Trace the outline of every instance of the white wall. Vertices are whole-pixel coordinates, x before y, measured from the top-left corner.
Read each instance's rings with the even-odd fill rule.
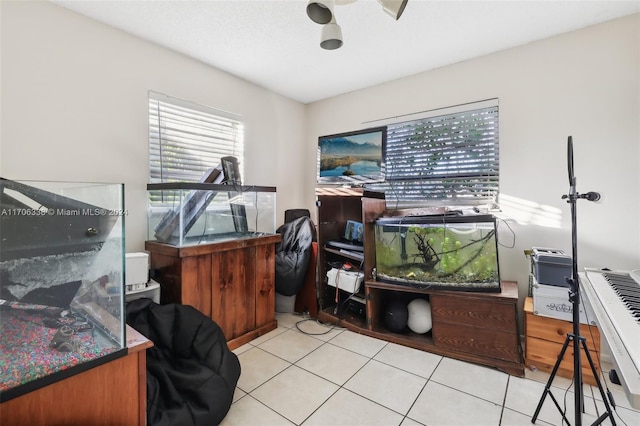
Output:
[[[277,187],[277,225],[283,222],[285,209],[301,207],[305,199],[305,189],[295,177],[301,175],[304,169],[299,160],[304,154],[305,106],[236,77],[46,2],[3,2],[1,6],[1,92],[0,176],[11,179],[125,183],[125,191],[127,251],[143,250],[146,234],[146,185],[148,181],[148,90],[154,91],[242,115],[246,121],[244,183]]]
[[[499,98],[500,118],[500,184],[503,221],[499,228],[501,246],[499,253],[502,278],[519,281],[521,299],[526,296],[529,264],[523,250],[536,246],[558,248],[571,254],[571,224],[570,205],[560,198],[569,192],[566,159],[567,136],[573,135],[577,192],[599,191],[605,199],[599,204],[581,200],[577,201],[579,267],[640,268],[640,91],[640,15],[634,15],[490,55],[456,64],[308,105],[307,138],[307,168],[312,169],[318,136],[369,127],[369,121],[491,98]],[[307,173],[307,203],[311,203],[315,177]]]

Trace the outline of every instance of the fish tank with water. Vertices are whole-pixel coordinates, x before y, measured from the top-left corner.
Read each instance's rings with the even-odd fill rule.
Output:
[[[0,178],[0,401],[6,401],[117,358],[126,355],[124,294],[124,205],[122,184],[105,184],[17,181]]]
[[[436,215],[428,216],[384,217],[377,220],[375,225],[376,277],[378,281],[424,289],[434,289],[495,292],[501,291],[498,261],[496,218],[491,215]]]

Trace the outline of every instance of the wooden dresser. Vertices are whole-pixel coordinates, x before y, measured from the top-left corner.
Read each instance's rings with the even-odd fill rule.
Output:
[[[524,304],[525,322],[525,363],[529,368],[534,367],[541,371],[552,372],[568,333],[573,333],[573,322],[541,316],[533,314],[533,301],[532,297],[527,297]],[[580,324],[580,335],[586,339],[586,343],[597,370],[599,372],[600,335],[597,326]],[[571,342],[560,364],[557,375],[562,377],[573,378],[573,346]],[[581,351],[582,375],[584,383],[596,385],[594,377],[584,351]]]
[[[154,280],[161,284],[161,303],[178,303],[191,305],[211,318],[222,328],[228,345],[232,350],[276,328],[275,311],[275,244],[281,240],[280,233],[252,238],[181,247],[150,241],[146,242],[145,249],[150,252],[150,266]]]

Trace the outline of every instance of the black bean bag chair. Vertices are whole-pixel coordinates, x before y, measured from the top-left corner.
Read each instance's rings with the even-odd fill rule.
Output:
[[[215,322],[191,306],[178,304],[158,305],[150,299],[143,298],[127,303],[126,311],[128,324],[153,342],[154,346],[147,351],[147,425],[217,425],[223,420],[230,408],[235,388],[241,372],[240,364],[236,355],[228,349],[223,332]]]
[[[275,231],[283,236],[280,242],[276,244],[275,251],[275,267],[276,271],[275,282],[275,289],[277,293],[286,296],[292,296],[296,294],[301,290],[312,253],[312,244],[315,233],[315,228],[310,218],[303,216],[282,225]]]

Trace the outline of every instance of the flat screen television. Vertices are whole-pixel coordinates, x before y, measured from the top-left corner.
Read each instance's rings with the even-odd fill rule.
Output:
[[[377,127],[360,130],[318,137],[318,167],[317,184],[347,184],[356,185],[384,181],[384,174],[385,166],[384,162],[387,134],[387,127]]]

